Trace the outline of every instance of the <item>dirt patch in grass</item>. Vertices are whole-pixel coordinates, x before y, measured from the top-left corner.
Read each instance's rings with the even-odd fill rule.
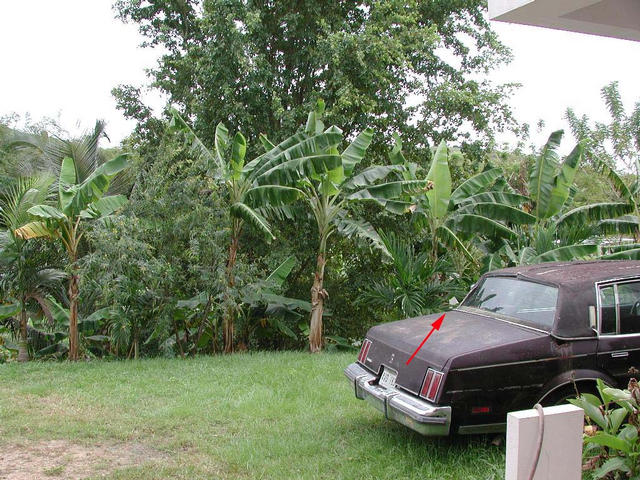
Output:
[[[54,478],[62,478],[72,480],[78,480],[90,477],[101,477],[123,468],[138,466],[159,461],[166,460],[167,455],[139,443],[126,443],[114,444],[102,443],[89,446],[71,443],[64,440],[52,440],[33,443],[6,444],[0,446],[0,480],[24,480]]]

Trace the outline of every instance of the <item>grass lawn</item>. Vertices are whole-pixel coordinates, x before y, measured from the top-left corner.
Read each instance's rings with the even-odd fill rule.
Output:
[[[122,362],[0,364],[0,479],[11,461],[18,480],[19,461],[36,465],[38,478],[185,479],[221,478],[226,479],[316,479],[501,479],[504,474],[504,447],[493,446],[488,437],[425,438],[387,420],[381,414],[355,398],[341,370],[354,359],[355,354],[319,354],[288,352],[242,354],[181,360],[158,359]],[[43,451],[49,450],[54,460],[42,461]],[[73,473],[81,457],[85,472]]]

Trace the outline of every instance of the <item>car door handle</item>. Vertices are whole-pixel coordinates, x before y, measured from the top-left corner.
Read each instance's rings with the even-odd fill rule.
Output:
[[[628,357],[629,353],[630,352],[624,351],[622,352],[615,352],[611,353],[611,357],[614,358],[623,358]]]

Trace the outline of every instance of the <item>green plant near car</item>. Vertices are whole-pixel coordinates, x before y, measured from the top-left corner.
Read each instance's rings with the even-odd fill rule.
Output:
[[[466,293],[466,287],[456,271],[449,255],[442,255],[434,260],[431,256],[429,250],[420,249],[391,232],[387,233],[381,231],[379,235],[390,257],[393,273],[386,278],[372,280],[357,299],[358,303],[379,307],[396,315],[411,317],[442,311],[450,307],[449,298]]]
[[[588,420],[597,426],[596,432],[589,430],[584,436],[584,445],[585,469],[591,472],[592,477],[598,479],[604,478],[614,480],[630,479],[635,480],[640,479],[640,440],[639,436],[640,418],[640,387],[633,377],[629,382],[628,389],[624,390],[608,387],[601,380],[597,380],[597,389],[599,396],[591,394],[584,394],[577,398],[568,400],[573,404],[583,409]]]

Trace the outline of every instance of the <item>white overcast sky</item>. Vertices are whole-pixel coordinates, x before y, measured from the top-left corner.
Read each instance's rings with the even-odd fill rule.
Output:
[[[23,115],[29,113],[34,120],[46,116],[57,118],[64,128],[74,134],[91,127],[97,118],[105,119],[112,144],[116,144],[131,131],[135,123],[126,120],[116,108],[110,90],[120,83],[140,84],[145,82],[145,68],[153,67],[157,53],[137,47],[141,40],[134,25],[125,25],[114,18],[110,0],[0,0],[0,43],[2,47],[0,81],[0,116],[13,112]],[[595,119],[606,120],[606,115],[599,91],[603,85],[618,79],[625,104],[629,109],[640,97],[640,43],[539,28],[493,22],[493,26],[504,43],[513,50],[514,59],[511,64],[491,74],[491,80],[501,83],[518,82],[523,85],[510,101],[517,119],[534,125],[540,118],[546,122],[545,131],[536,138],[539,145],[553,129],[568,128],[562,118],[566,107],[571,106],[579,113],[586,113]],[[162,106],[162,99],[151,99],[155,106]]]

